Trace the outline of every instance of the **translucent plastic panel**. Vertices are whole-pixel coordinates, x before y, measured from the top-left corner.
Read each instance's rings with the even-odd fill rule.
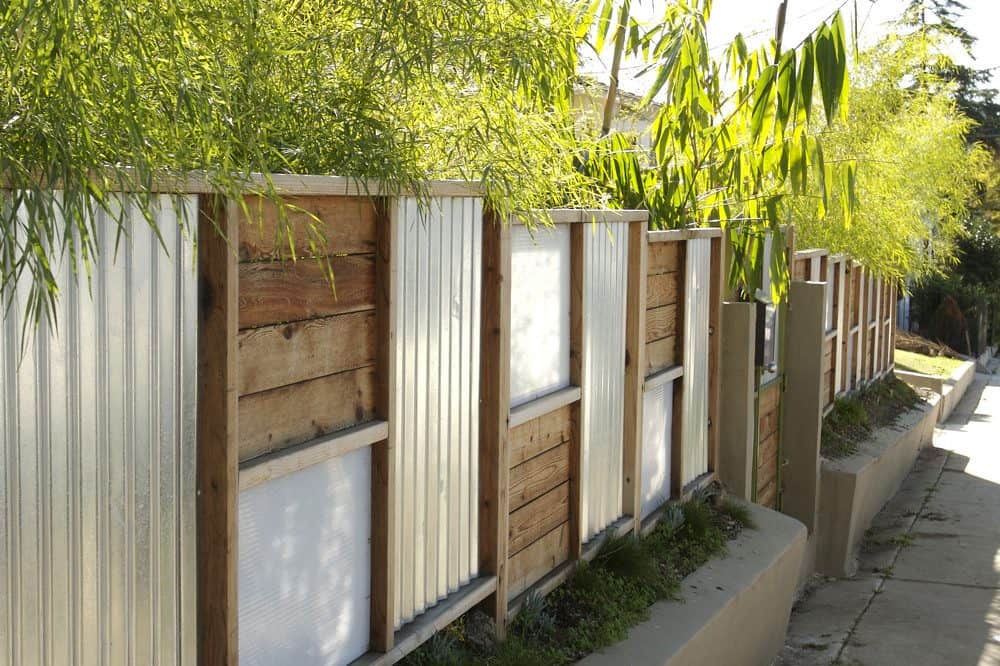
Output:
[[[245,666],[269,666],[273,664],[295,664],[299,666],[327,666],[346,664],[367,651],[369,639],[370,596],[371,456],[367,447],[252,488],[240,495],[239,505],[239,662]]]
[[[515,406],[569,385],[570,276],[570,225],[556,225],[553,229],[539,228],[532,234],[523,225],[512,228],[511,287],[511,405]]]
[[[642,495],[641,516],[644,519],[670,498],[673,390],[673,382],[667,382],[645,393],[643,411],[644,425],[642,445],[642,480],[641,491]]]

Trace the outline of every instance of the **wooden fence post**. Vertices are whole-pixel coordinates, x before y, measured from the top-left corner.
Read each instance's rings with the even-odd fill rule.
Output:
[[[641,528],[641,502],[643,415],[643,389],[646,368],[645,349],[646,325],[646,300],[648,240],[647,228],[648,221],[629,223],[628,247],[625,350],[624,421],[622,484],[623,492],[623,512],[632,517],[634,534],[639,535]]]
[[[571,412],[572,426],[570,444],[570,515],[569,560],[580,559],[582,551],[582,516],[583,502],[581,487],[583,470],[582,463],[583,394],[587,389],[585,385],[583,357],[583,339],[585,311],[584,284],[584,234],[586,224],[572,224],[570,230],[570,383],[581,387],[581,397],[573,406]]]
[[[394,351],[396,342],[394,294],[397,275],[395,224],[396,211],[391,200],[382,199],[379,203],[376,216],[377,238],[375,275],[376,283],[376,416],[389,423],[389,437],[372,446],[371,569],[371,648],[376,651],[386,652],[394,646],[395,608],[395,482],[395,453],[392,446],[396,424],[393,413],[396,390],[396,373]]]
[[[510,414],[511,225],[490,212],[484,216],[482,248],[481,354],[480,375],[480,440],[479,473],[480,477],[479,566],[481,574],[494,574],[497,580],[496,591],[485,602],[489,613],[495,621],[498,639],[505,637],[508,606],[507,566],[508,552],[509,419]]]
[[[671,498],[680,498],[684,492],[683,464],[685,444],[684,439],[684,418],[684,381],[676,381],[673,390],[670,464],[671,478]],[[678,281],[676,311],[677,315],[676,349],[682,365],[685,340],[684,333],[687,327],[686,309],[687,291],[687,240],[678,243]],[[685,372],[689,372],[690,368],[684,368]]]
[[[200,666],[232,666],[238,662],[237,548],[238,476],[238,349],[238,276],[237,265],[238,227],[235,215],[229,214],[222,198],[202,194],[199,198],[198,227],[198,264],[199,288],[198,328],[197,479],[197,659]]]
[[[721,441],[721,372],[722,336],[721,325],[723,285],[726,279],[723,261],[723,249],[724,237],[720,236],[711,240],[711,256],[710,260],[711,272],[709,294],[709,330],[710,342],[709,346],[708,431],[708,470],[715,473],[718,469]]]

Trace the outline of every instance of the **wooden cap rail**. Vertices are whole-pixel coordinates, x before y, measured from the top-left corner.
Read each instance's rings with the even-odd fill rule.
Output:
[[[511,220],[512,224],[533,225],[564,224],[601,223],[622,222],[646,222],[650,218],[647,210],[613,210],[591,209],[554,209],[545,211],[531,211],[512,214]]]
[[[412,188],[398,189],[380,180],[329,175],[266,174],[250,173],[244,179],[247,192],[258,193],[273,189],[279,195],[390,196],[415,194],[416,190]],[[114,192],[146,191],[164,194],[219,194],[219,188],[213,184],[211,173],[204,171],[195,171],[174,175],[165,173],[156,175],[149,185],[142,182],[132,169],[120,172],[109,172],[105,178],[111,179],[106,182],[96,174],[92,178],[93,182]],[[481,197],[485,192],[479,183],[457,180],[424,180],[420,192],[432,196],[449,197]],[[48,183],[40,176],[39,183],[52,189],[62,189],[62,183],[58,180]],[[0,189],[11,189],[10,182],[0,182]]]
[[[717,227],[705,227],[701,228],[694,228],[670,230],[649,231],[647,235],[649,243],[666,242],[710,238],[718,238],[722,236],[722,229]]]

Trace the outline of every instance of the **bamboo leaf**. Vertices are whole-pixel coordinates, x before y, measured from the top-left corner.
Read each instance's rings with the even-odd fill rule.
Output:
[[[807,37],[801,49],[801,56],[799,66],[799,74],[798,78],[799,88],[799,103],[805,110],[807,120],[811,115],[812,104],[813,98],[813,84],[815,72],[815,62],[813,41],[811,37]]]
[[[777,68],[773,65],[765,68],[755,86],[751,118],[750,133],[753,141],[757,141],[760,136],[767,111],[773,100],[773,87]]]

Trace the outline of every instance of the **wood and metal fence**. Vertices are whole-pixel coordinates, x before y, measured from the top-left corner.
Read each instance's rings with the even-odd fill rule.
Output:
[[[824,324],[825,336],[823,359],[823,403],[825,412],[831,410],[835,399],[883,376],[893,368],[894,341],[897,285],[872,273],[845,255],[831,255],[826,249],[796,251],[791,269],[792,279],[827,283]]]
[[[331,177],[275,177],[272,182],[285,199],[291,237],[278,237],[280,209],[266,198],[226,201],[193,179],[167,189],[188,208],[189,224],[181,229],[169,205],[156,214],[171,256],[162,255],[141,214],[134,217],[125,254],[102,253],[92,295],[85,296],[65,269],[59,334],[42,327],[26,361],[19,363],[21,312],[13,306],[4,321],[3,384],[3,590],[0,655],[45,664],[48,637],[77,636],[70,648],[101,661],[123,645],[147,662],[229,664],[392,662],[476,604],[487,608],[501,631],[529,590],[550,591],[609,534],[636,533],[656,521],[656,508],[711,480],[717,464],[722,237],[717,229],[647,232],[647,212],[554,210],[501,221],[483,207],[482,194],[465,183],[429,183],[423,197],[378,194],[378,185]],[[90,608],[96,598],[139,616],[104,616]],[[59,371],[64,354],[92,360]],[[314,258],[311,225],[327,238]],[[291,244],[299,260],[283,260],[277,248]],[[67,615],[42,612],[58,605]]]

